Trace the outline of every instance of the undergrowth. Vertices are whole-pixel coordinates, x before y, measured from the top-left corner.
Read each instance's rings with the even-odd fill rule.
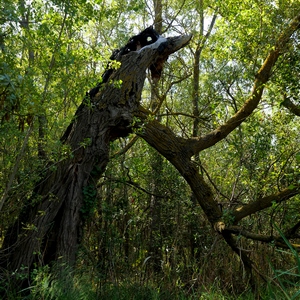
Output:
[[[201,299],[206,300],[226,300],[241,299],[250,300],[254,299],[253,295],[249,292],[238,296],[232,296],[220,290],[217,286],[213,286],[208,289],[203,287],[196,290],[191,289],[187,290],[179,287],[169,287],[159,286],[149,283],[142,285],[139,283],[129,281],[104,283],[99,279],[82,274],[75,274],[67,268],[58,275],[58,272],[50,273],[48,266],[32,272],[32,283],[30,287],[19,291],[7,288],[10,284],[6,284],[6,293],[5,298],[0,299],[15,300],[100,300],[98,299],[112,300],[188,300]]]
[[[184,300],[250,300],[259,299],[290,300],[299,299],[300,295],[300,258],[298,253],[284,236],[280,229],[276,227],[283,240],[288,247],[288,250],[277,250],[286,255],[292,256],[295,262],[294,267],[287,270],[279,270],[270,264],[273,271],[273,277],[254,295],[249,289],[238,295],[233,295],[221,289],[218,281],[209,287],[205,286],[194,286],[187,288],[171,281],[163,280],[156,282],[149,280],[143,283],[128,274],[124,279],[115,278],[112,281],[104,280],[100,273],[92,272],[87,268],[80,268],[73,270],[64,265],[60,265],[51,269],[47,266],[32,271],[30,278],[25,278],[30,284],[29,288],[18,289],[12,279],[5,278],[5,275],[0,276],[0,299],[15,300],[95,300],[103,299],[108,300]],[[155,278],[154,274],[151,278]]]

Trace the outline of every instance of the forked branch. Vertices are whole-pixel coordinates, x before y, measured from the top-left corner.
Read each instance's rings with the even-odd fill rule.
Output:
[[[191,139],[190,144],[193,150],[193,155],[212,146],[223,139],[227,136],[244,121],[247,117],[251,115],[258,105],[262,97],[266,82],[271,78],[272,70],[279,57],[283,54],[287,44],[289,42],[292,35],[300,26],[300,14],[292,20],[288,26],[282,33],[268,55],[258,72],[257,72],[251,94],[236,114],[230,118],[227,122],[208,134],[199,138]]]

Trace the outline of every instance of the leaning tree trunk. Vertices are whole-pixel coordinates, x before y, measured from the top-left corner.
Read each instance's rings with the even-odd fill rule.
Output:
[[[138,110],[142,90],[146,74],[146,69],[156,63],[161,63],[167,59],[168,55],[178,50],[189,42],[191,36],[180,36],[166,39],[161,37],[155,42],[137,51],[132,51],[117,58],[121,61],[121,67],[110,75],[110,82],[101,85],[98,94],[90,99],[85,99],[77,111],[73,121],[68,128],[64,136],[64,142],[70,146],[72,154],[69,158],[51,167],[37,186],[29,205],[25,206],[18,220],[8,231],[5,237],[1,253],[1,267],[11,271],[20,270],[21,266],[27,267],[29,271],[35,261],[47,264],[59,258],[69,263],[74,262],[78,245],[80,240],[80,226],[82,222],[82,210],[93,200],[96,182],[105,169],[109,160],[109,144],[117,138],[128,135],[131,130],[134,112]]]

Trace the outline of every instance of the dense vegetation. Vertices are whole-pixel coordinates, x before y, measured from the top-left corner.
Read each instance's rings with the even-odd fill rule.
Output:
[[[300,1],[204,1],[177,0],[129,1],[75,1],[7,0],[0,3],[0,296],[6,299],[129,299],[252,299],[260,297],[268,299],[296,299],[300,289],[300,260],[298,254],[300,247],[300,134],[299,72],[300,68]],[[18,252],[13,250],[19,236],[31,236],[42,229],[27,218],[28,214],[47,215],[48,209],[36,211],[45,196],[39,192],[49,176],[77,155],[71,145],[60,140],[87,92],[98,83],[113,50],[125,44],[129,38],[152,24],[159,33],[165,36],[194,35],[189,43],[183,48],[168,57],[160,81],[152,80],[149,72],[144,85],[141,101],[143,113],[134,115],[132,121],[133,132],[108,143],[110,154],[108,165],[100,171],[93,168],[81,190],[83,202],[78,208],[80,230],[74,238],[78,242],[75,261],[59,256],[59,250],[49,256],[53,234],[43,238],[42,247],[26,256],[35,256],[33,265],[21,265],[16,269],[10,268],[10,259],[18,260],[23,248]],[[84,149],[89,149],[90,141],[84,138],[79,145]],[[48,193],[47,197],[55,203],[57,195]],[[116,89],[126,83],[114,81]],[[60,226],[53,221],[53,233]]]

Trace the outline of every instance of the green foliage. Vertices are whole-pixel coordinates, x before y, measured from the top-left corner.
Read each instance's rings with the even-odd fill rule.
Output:
[[[51,272],[49,266],[33,270],[31,276],[32,284],[28,289],[15,293],[12,290],[7,296],[7,300],[22,300],[20,299],[37,300],[43,299],[52,300],[66,300],[71,299],[92,300],[96,299],[141,300],[165,300],[176,299],[180,300],[207,299],[231,300],[236,299],[251,300],[255,298],[252,295],[247,293],[239,297],[235,297],[229,294],[221,292],[217,285],[212,286],[210,290],[204,290],[200,289],[197,291],[192,289],[188,291],[184,291],[181,287],[170,288],[166,286],[157,287],[152,283],[143,284],[132,282],[128,277],[124,282],[116,283],[107,283],[99,285],[99,278],[91,275],[83,275],[80,273],[76,273],[66,266],[61,266],[55,272]],[[30,296],[28,293],[30,290]]]
[[[64,281],[46,268],[35,270],[32,275],[34,283],[30,290],[34,299],[172,299],[229,299],[228,292],[234,295],[235,299],[247,299],[248,285],[242,283],[241,265],[218,235],[213,232],[201,209],[192,197],[190,188],[173,166],[140,139],[123,155],[114,155],[129,145],[131,136],[110,144],[112,157],[106,172],[98,182],[89,181],[82,191],[84,198],[81,212],[85,222],[76,270],[84,274],[66,274]],[[0,34],[0,195],[8,194],[0,216],[0,246],[8,228],[17,218],[22,207],[28,202],[36,185],[48,169],[56,169],[56,164],[73,155],[69,148],[58,141],[87,92],[99,82],[112,50],[126,43],[129,37],[154,22],[154,9],[151,1],[28,1],[1,1]],[[251,92],[256,73],[282,30],[300,10],[299,1],[210,1],[174,1],[163,2],[163,28],[166,36],[193,32],[192,44],[166,61],[161,79],[154,92],[149,81],[145,82],[141,105],[151,107],[154,96],[163,102],[158,116],[153,116],[172,129],[176,135],[186,138],[192,137],[195,119],[200,123],[196,133],[201,136],[223,124],[240,109]],[[212,185],[215,200],[223,205],[226,224],[233,224],[232,210],[287,188],[293,189],[300,184],[299,120],[280,105],[286,96],[299,105],[299,33],[295,32],[291,42],[278,62],[258,108],[241,126],[220,142],[202,152],[196,163],[205,180]],[[297,296],[299,265],[297,254],[291,251],[274,252],[272,245],[265,245],[239,237],[239,247],[248,251],[260,267],[260,272],[269,276],[272,271],[281,294],[288,299]],[[269,224],[280,223],[283,233],[299,221],[300,197],[296,196],[290,201],[284,201],[241,221],[241,226],[258,234],[273,235],[274,228]],[[198,90],[194,91],[195,50],[200,45],[201,51],[199,70]],[[217,15],[216,23],[208,39],[204,42],[213,14]],[[132,124],[138,134],[142,131],[141,120],[134,118]],[[156,271],[152,269],[153,255],[150,251],[155,252],[160,263]],[[195,92],[198,97],[199,116],[193,116]],[[267,255],[276,261],[276,268],[270,271]],[[40,145],[46,151],[46,158],[41,159],[39,152]],[[102,171],[95,167],[91,175],[97,178]],[[87,138],[80,146],[87,147],[93,142]],[[10,291],[13,300],[19,296],[17,291]],[[116,80],[115,85],[119,87],[123,83]],[[112,67],[117,68],[120,64],[112,63]]]
[[[33,270],[32,274],[33,284],[30,289],[31,293],[29,299],[43,299],[68,300],[75,299],[90,300],[97,299],[96,293],[93,289],[93,285],[90,279],[84,276],[80,276],[75,274],[71,271],[69,267],[65,266],[60,266],[61,269],[54,273],[51,273],[49,267],[46,266],[43,268]]]
[[[291,244],[280,229],[274,224],[275,229],[278,231],[284,242],[288,247],[290,251],[281,251],[279,252],[292,257],[295,264],[291,269],[285,270],[275,269],[273,265],[272,267],[274,273],[274,276],[271,281],[269,285],[269,292],[273,299],[286,299],[290,300],[294,299],[298,299],[300,292],[300,258],[298,253]]]

